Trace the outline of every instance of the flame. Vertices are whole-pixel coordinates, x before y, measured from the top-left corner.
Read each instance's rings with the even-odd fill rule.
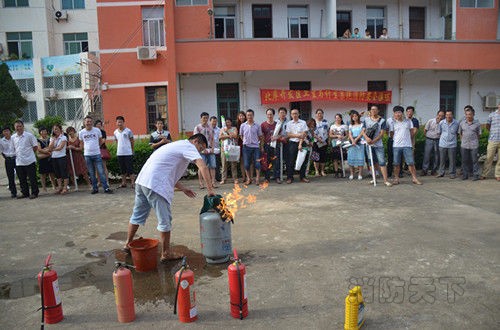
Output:
[[[229,221],[233,220],[239,210],[247,207],[248,205],[256,203],[257,199],[257,195],[250,194],[246,195],[242,194],[242,189],[239,184],[234,184],[232,192],[224,193],[223,199],[222,203],[218,206],[218,210],[222,213],[221,216],[225,221]],[[269,182],[263,182],[259,187],[261,192],[269,186]]]

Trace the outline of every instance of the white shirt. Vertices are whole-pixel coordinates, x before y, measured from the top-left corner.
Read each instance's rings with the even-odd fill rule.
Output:
[[[84,156],[91,156],[100,155],[100,143],[99,141],[102,136],[101,130],[93,126],[89,131],[85,128],[80,131],[78,135],[79,139],[84,142]]]
[[[190,162],[201,158],[200,154],[194,145],[187,140],[181,140],[164,145],[155,151],[147,160],[136,179],[136,183],[152,190],[156,193],[165,198],[170,205],[173,198],[175,185],[185,172]]]
[[[7,157],[13,157],[16,155],[14,146],[12,136],[11,137],[8,141],[4,136],[1,140],[0,138],[0,152],[4,154],[6,158]]]
[[[125,127],[122,132],[118,129],[114,130],[114,135],[117,142],[117,156],[129,156],[133,154],[132,145],[130,139],[133,139],[133,134],[131,130],[129,128]]]
[[[413,127],[412,121],[405,118],[403,121],[399,121],[395,120],[391,121],[390,126],[390,131],[394,133],[393,138],[394,142],[393,143],[393,147],[412,147],[411,134],[411,130]]]
[[[286,130],[287,133],[296,134],[300,134],[300,133],[308,131],[308,129],[305,121],[300,119],[296,122],[292,120],[288,122],[287,121]],[[290,138],[289,141],[295,142],[299,142],[300,138]]]
[[[51,137],[50,142],[51,144],[54,139],[55,139],[54,148],[58,148],[64,141],[66,141],[66,145],[60,150],[55,151],[57,150],[52,151],[51,156],[53,158],[61,158],[66,156],[67,139],[65,135],[64,137],[64,134],[60,134],[59,137],[55,138],[56,137]]]
[[[33,134],[25,131],[20,135],[16,133],[10,138],[13,140],[16,156],[16,166],[26,166],[36,162],[36,157],[33,148],[38,146],[38,142]]]

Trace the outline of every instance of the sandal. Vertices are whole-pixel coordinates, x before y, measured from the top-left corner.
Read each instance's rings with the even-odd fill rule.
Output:
[[[251,183],[251,181],[245,181],[244,184],[246,185],[250,185]]]
[[[399,185],[399,180],[393,180],[392,184],[395,185]]]
[[[412,180],[413,184],[419,185],[423,185],[422,184],[420,181],[416,180]]]
[[[184,257],[183,255],[179,255],[174,253],[170,253],[167,257],[162,256],[160,259],[160,262],[164,264],[169,262],[172,261],[179,260],[183,258]]]
[[[128,247],[124,247],[120,250],[123,252],[129,255],[131,254],[130,248]]]
[[[67,189],[63,189],[60,193],[62,195],[64,195],[68,193],[68,190]]]

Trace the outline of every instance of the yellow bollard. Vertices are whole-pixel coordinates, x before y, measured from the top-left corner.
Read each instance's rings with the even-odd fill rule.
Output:
[[[365,320],[364,317],[364,304],[361,290],[361,286],[357,286],[350,290],[345,300],[345,319],[344,330],[356,330],[360,329],[363,325]]]

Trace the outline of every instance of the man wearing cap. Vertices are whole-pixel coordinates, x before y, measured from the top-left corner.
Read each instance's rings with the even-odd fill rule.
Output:
[[[401,161],[403,155],[411,174],[413,183],[419,185],[423,184],[417,179],[414,161],[412,143],[412,136],[414,136],[416,132],[416,128],[413,127],[412,121],[403,117],[404,108],[400,106],[396,106],[393,108],[394,118],[390,125],[389,132],[390,130],[390,135],[393,139],[394,169],[394,179],[393,184],[399,184],[399,177]]]

